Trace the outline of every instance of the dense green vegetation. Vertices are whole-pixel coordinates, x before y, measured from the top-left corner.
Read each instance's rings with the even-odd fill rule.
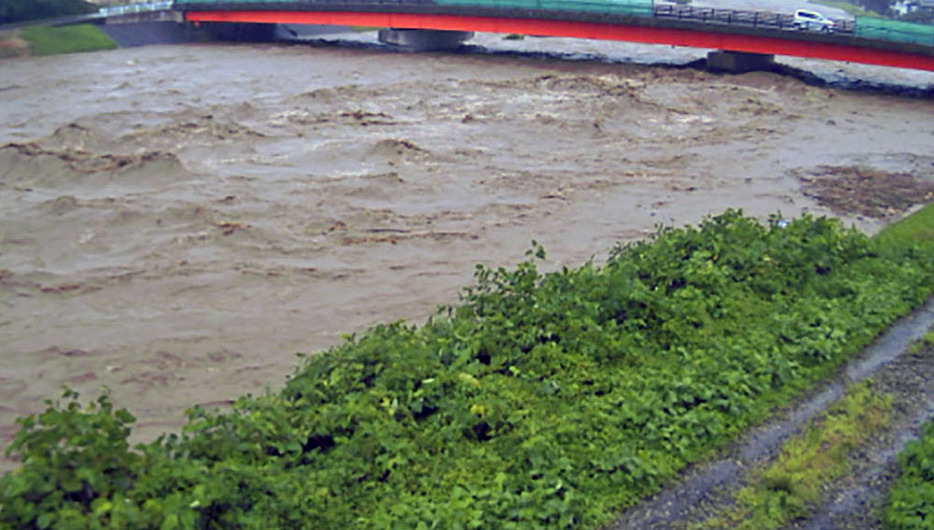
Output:
[[[0,24],[37,20],[72,15],[86,14],[96,12],[99,7],[83,0],[4,0],[0,5]]]
[[[117,48],[117,44],[97,27],[92,25],[77,25],[62,27],[38,26],[30,26],[23,29],[22,36],[30,45],[32,53],[39,55],[48,55],[66,53],[84,52]]]
[[[695,526],[695,530],[719,528],[756,529],[779,529],[795,518],[807,516],[811,508],[820,501],[822,489],[826,484],[847,474],[850,468],[849,459],[850,453],[873,434],[887,425],[892,407],[892,397],[874,392],[870,381],[850,387],[845,396],[831,405],[826,413],[816,421],[810,422],[804,433],[793,438],[785,444],[776,462],[759,472],[753,482],[737,493],[735,509]]]
[[[924,425],[922,438],[909,443],[899,455],[899,461],[901,476],[889,494],[888,502],[883,515],[886,526],[893,530],[920,530],[934,528],[934,421],[929,421]],[[916,345],[916,349],[934,353],[934,331],[926,334],[923,340]]]
[[[542,275],[534,262],[545,253],[537,244],[514,270],[477,267],[475,284],[464,291],[461,306],[443,308],[422,327],[398,323],[377,327],[325,353],[307,357],[278,394],[241,397],[228,414],[194,409],[184,433],[131,449],[126,441],[133,418],[103,397],[82,410],[73,394],[40,415],[24,418],[10,451],[23,460],[22,468],[2,478],[2,521],[11,526],[316,528],[506,528],[592,526],[609,521],[616,512],[656,490],[690,462],[702,459],[850,357],[890,324],[934,293],[934,242],[904,237],[894,229],[885,239],[873,240],[833,219],[805,217],[788,222],[774,218],[766,226],[731,210],[694,228],[660,230],[654,241],[616,247],[602,267],[591,263]]]
[[[925,424],[923,438],[909,443],[899,457],[902,474],[897,484],[890,493],[889,502],[884,513],[886,526],[894,530],[922,530],[934,527],[934,420]]]

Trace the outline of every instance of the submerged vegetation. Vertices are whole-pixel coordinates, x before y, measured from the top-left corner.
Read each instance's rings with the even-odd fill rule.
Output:
[[[731,210],[694,227],[660,230],[653,241],[617,246],[602,266],[591,263],[542,275],[535,262],[545,251],[536,245],[515,269],[476,267],[476,284],[464,290],[460,306],[443,308],[422,327],[401,323],[379,326],[324,353],[307,357],[279,393],[241,397],[226,414],[193,409],[183,434],[132,448],[126,442],[134,418],[102,397],[83,409],[72,392],[42,414],[25,417],[10,449],[23,465],[2,479],[2,521],[11,526],[223,527],[506,528],[596,526],[661,487],[688,463],[701,460],[847,360],[896,319],[934,293],[934,242],[909,220],[873,239],[830,218],[772,219],[765,225]],[[932,215],[933,205],[916,215]]]

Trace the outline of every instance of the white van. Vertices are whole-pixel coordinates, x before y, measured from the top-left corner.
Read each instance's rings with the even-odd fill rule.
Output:
[[[837,25],[834,21],[815,11],[799,9],[794,13],[794,26],[796,29],[816,31],[831,33],[835,31]]]

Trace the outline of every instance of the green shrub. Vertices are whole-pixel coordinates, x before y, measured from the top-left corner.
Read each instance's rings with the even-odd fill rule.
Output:
[[[934,528],[934,420],[925,424],[922,439],[907,443],[905,448],[899,455],[899,462],[901,470],[901,477],[890,493],[888,503],[884,513],[884,520],[887,527],[894,530],[918,530]]]
[[[193,409],[183,435],[126,450],[124,426],[131,418],[108,407],[83,411],[73,403],[24,420],[11,452],[24,460],[21,468],[3,478],[2,522],[12,526],[80,524],[98,526],[234,528],[562,528],[597,525],[656,490],[690,462],[700,460],[857,352],[897,317],[910,311],[934,291],[934,246],[927,241],[887,247],[831,219],[805,217],[789,222],[772,219],[767,227],[733,210],[690,228],[660,230],[654,240],[616,247],[603,267],[592,264],[541,274],[534,261],[545,253],[537,244],[514,270],[477,266],[475,285],[465,289],[461,306],[443,308],[422,327],[396,323],[377,327],[326,352],[307,358],[278,394],[240,397],[229,414]],[[49,461],[65,454],[76,464],[48,474]],[[102,432],[96,442],[70,433]],[[70,488],[87,493],[62,504]]]

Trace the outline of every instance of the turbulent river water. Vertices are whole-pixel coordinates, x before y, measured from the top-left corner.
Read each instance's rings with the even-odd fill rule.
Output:
[[[871,233],[934,194],[934,100],[805,84],[773,73],[716,75],[690,68],[637,63],[688,63],[701,52],[555,39],[504,40],[502,35],[480,35],[466,53],[400,53],[369,45],[224,44],[214,43],[146,47],[67,56],[6,60],[0,77],[0,395],[0,447],[10,444],[17,416],[40,410],[67,385],[89,396],[107,386],[116,404],[130,409],[140,420],[134,436],[141,441],[182,426],[186,407],[223,406],[240,395],[277,389],[298,363],[296,353],[313,353],[341,341],[341,335],[398,319],[420,322],[440,304],[455,303],[477,264],[513,266],[536,239],[549,251],[544,269],[601,260],[615,243],[648,237],[659,224],[680,226],[735,206],[755,216],[836,215]],[[800,60],[791,65],[857,80],[925,88],[934,82],[930,74]]]

